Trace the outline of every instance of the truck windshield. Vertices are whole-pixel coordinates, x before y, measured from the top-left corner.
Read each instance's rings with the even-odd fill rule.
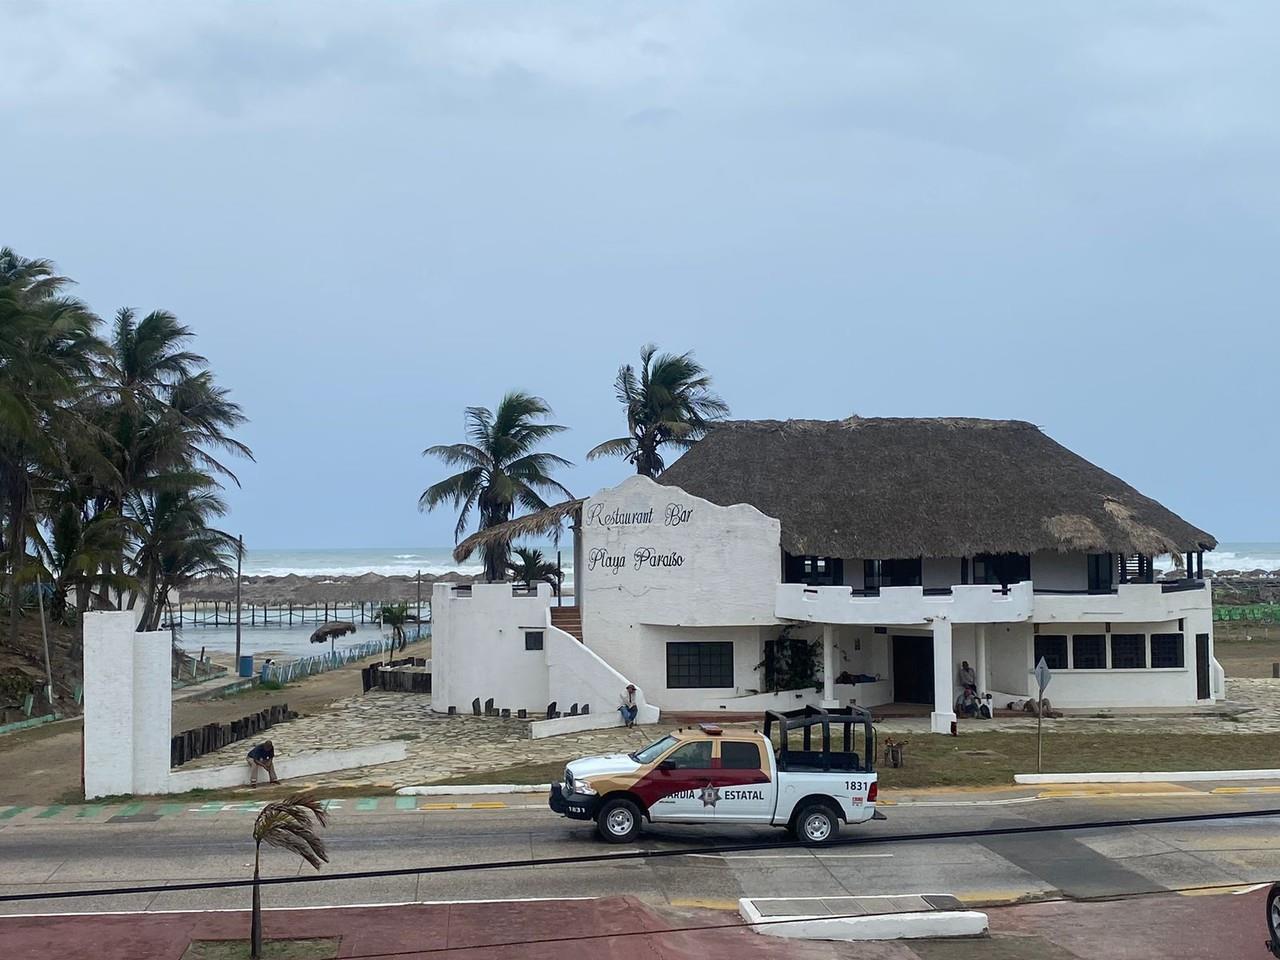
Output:
[[[677,739],[671,736],[666,736],[653,744],[630,755],[633,760],[643,764],[652,762],[677,743]]]

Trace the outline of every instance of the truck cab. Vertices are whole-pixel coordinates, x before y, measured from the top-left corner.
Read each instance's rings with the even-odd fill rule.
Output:
[[[806,843],[823,843],[835,838],[842,823],[853,824],[884,816],[876,811],[875,736],[869,711],[854,707],[828,711],[807,706],[803,710],[765,713],[763,732],[706,724],[678,729],[640,751],[579,759],[567,764],[564,780],[551,786],[550,809],[568,818],[595,821],[600,837],[613,843],[631,842],[639,832],[643,820],[665,823],[761,824],[785,827]]]

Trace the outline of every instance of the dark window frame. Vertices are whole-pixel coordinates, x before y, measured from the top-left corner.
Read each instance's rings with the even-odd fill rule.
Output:
[[[726,740],[721,742],[721,768],[736,770],[764,770],[764,765],[763,755],[759,744],[751,741],[740,741]],[[741,752],[745,756],[736,758],[734,762],[730,762],[730,752]],[[753,754],[752,762],[743,764],[746,758],[744,753],[749,749]]]
[[[725,689],[734,687],[734,643],[730,641],[671,641],[666,644],[667,689]]]
[[[1147,659],[1146,634],[1136,633],[1111,633],[1110,638],[1110,661],[1112,670],[1140,670],[1147,669]],[[1117,645],[1119,643],[1119,656]]]
[[[1053,670],[1063,670],[1068,669],[1068,654],[1069,640],[1067,635],[1036,635],[1034,639],[1034,650],[1033,663],[1037,665],[1043,655],[1048,667]],[[1042,643],[1047,646],[1051,641],[1057,649],[1042,649]]]
[[[1155,669],[1186,669],[1185,635],[1181,632],[1175,633],[1155,633],[1150,636],[1150,668]],[[1165,659],[1165,654],[1171,652],[1177,655],[1168,658],[1177,662],[1158,662]]]
[[[1072,669],[1107,669],[1107,643],[1105,634],[1073,634],[1071,638]],[[1081,665],[1082,653],[1086,662],[1100,657],[1101,663],[1088,662]],[[1095,647],[1091,651],[1088,647]]]
[[[682,769],[705,770],[713,769],[712,742],[708,740],[701,740],[687,741],[677,746],[660,762],[664,765],[671,764],[671,769]],[[699,753],[705,752],[705,765],[699,764],[686,764],[679,761],[676,756],[682,752]]]
[[[999,585],[1003,586],[1031,580],[1031,554],[1002,553],[1000,554],[978,554],[973,557],[973,584]]]
[[[540,651],[544,650],[545,630],[524,630],[524,649],[527,651]]]
[[[1096,554],[1092,553],[1087,555],[1087,589],[1091,592],[1111,592],[1114,586],[1115,576],[1115,559],[1113,553],[1106,553]]]

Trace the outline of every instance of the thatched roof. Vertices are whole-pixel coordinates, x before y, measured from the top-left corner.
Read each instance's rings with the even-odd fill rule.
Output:
[[[727,421],[718,424],[657,479],[723,506],[744,502],[781,521],[782,547],[791,554],[875,559],[1049,550],[1156,554],[1214,548],[1215,539],[1125,483],[1054,441],[1029,422],[960,419],[856,418],[840,421]]]
[[[343,621],[330,621],[317,628],[310,636],[310,643],[324,643],[341,637],[345,635],[357,632],[357,628],[354,623]]]
[[[453,553],[454,560],[460,563],[466,560],[480,547],[491,542],[511,542],[522,537],[537,536],[560,531],[563,520],[579,511],[586,499],[573,499],[556,504],[539,511],[478,531],[458,544]]]

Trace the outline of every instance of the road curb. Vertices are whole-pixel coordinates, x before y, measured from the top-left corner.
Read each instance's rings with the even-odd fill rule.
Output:
[[[401,787],[396,790],[396,795],[407,796],[451,796],[549,793],[551,786],[547,784],[498,784],[476,785],[430,785]]]
[[[1167,772],[1116,772],[1037,774],[1017,774],[1014,778],[1016,783],[1026,785],[1107,783],[1181,782],[1231,781],[1244,780],[1280,780],[1280,769],[1252,769],[1248,770],[1222,770]]]

